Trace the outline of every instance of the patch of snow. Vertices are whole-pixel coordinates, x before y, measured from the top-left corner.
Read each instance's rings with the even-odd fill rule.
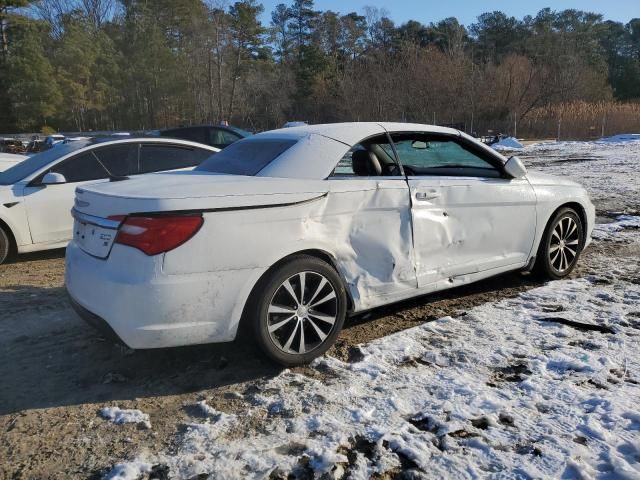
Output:
[[[514,137],[506,137],[499,141],[490,145],[493,148],[498,151],[511,150],[518,150],[524,148],[522,144]]]
[[[640,141],[640,134],[620,134],[612,136],[601,138],[598,142],[605,143],[622,143],[627,142]]]
[[[640,210],[640,142],[636,141],[618,142],[562,142],[533,144],[524,147],[518,154],[529,170],[565,177],[580,183],[587,189],[598,211],[619,212]]]
[[[599,240],[614,240],[619,237],[618,233],[623,230],[628,229],[640,229],[640,216],[620,215],[615,222],[604,224],[600,224],[594,231],[592,237]]]
[[[219,411],[207,404],[205,400],[196,403],[195,406],[208,418],[208,422],[213,421],[219,427],[223,425],[233,425],[236,421],[235,415],[230,415]]]
[[[104,480],[139,480],[144,475],[150,473],[152,469],[152,465],[146,462],[134,461],[132,462],[119,464],[112,468],[110,472],[104,477]]]
[[[104,418],[111,421],[116,424],[135,423],[144,425],[147,428],[151,428],[149,416],[141,411],[136,409],[121,409],[118,407],[105,407],[100,410],[100,415]]]

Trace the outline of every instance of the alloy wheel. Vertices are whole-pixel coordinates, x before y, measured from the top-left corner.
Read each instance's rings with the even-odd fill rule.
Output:
[[[306,354],[313,351],[323,344],[334,328],[338,314],[338,300],[334,287],[326,277],[316,272],[304,271],[295,274],[284,281],[276,291],[269,304],[267,312],[267,324],[269,336],[276,347],[287,354]]]
[[[550,263],[555,270],[561,273],[567,271],[573,264],[577,258],[579,250],[579,230],[576,222],[571,216],[565,216],[560,219],[554,228],[551,236],[548,253]]]

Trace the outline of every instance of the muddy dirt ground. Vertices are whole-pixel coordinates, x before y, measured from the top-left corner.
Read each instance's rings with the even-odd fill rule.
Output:
[[[64,251],[24,256],[12,264],[0,266],[0,466],[0,478],[97,478],[117,460],[126,458],[134,451],[170,449],[178,425],[189,415],[184,406],[203,399],[222,412],[238,413],[245,407],[241,397],[255,382],[278,373],[279,369],[268,361],[245,338],[234,343],[164,350],[135,352],[110,343],[75,316],[66,299],[63,286]],[[329,355],[346,359],[356,351],[355,345],[447,315],[460,315],[473,306],[518,294],[540,284],[528,275],[513,273],[476,284],[406,302],[351,318]],[[131,425],[117,426],[98,417],[99,408],[111,405],[126,408],[137,408],[150,415],[154,429],[149,430]],[[574,277],[590,272],[590,259],[607,244],[599,244],[587,250]],[[618,248],[617,255],[639,254]]]

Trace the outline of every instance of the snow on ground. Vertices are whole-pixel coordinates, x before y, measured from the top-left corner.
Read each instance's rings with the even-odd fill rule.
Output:
[[[107,478],[138,478],[159,467],[177,479],[210,473],[211,478],[288,478],[333,478],[366,479],[375,474],[412,473],[414,478],[438,477],[471,478],[480,476],[516,478],[640,478],[640,270],[637,254],[640,244],[640,216],[617,215],[612,222],[596,226],[594,237],[599,253],[584,278],[552,282],[516,297],[479,306],[456,318],[445,317],[356,348],[349,363],[325,355],[302,374],[289,371],[251,385],[243,395],[248,405],[243,415],[224,414],[201,402],[196,405],[200,417],[187,425],[177,426],[176,445],[166,452],[132,454],[132,460],[115,466]],[[529,167],[574,178],[603,199],[623,210],[638,192],[637,175],[640,143],[598,145],[592,142],[525,147]],[[620,258],[606,255],[611,248],[629,248],[634,254]]]
[[[632,141],[640,141],[640,134],[620,134],[609,137],[605,137],[599,140],[599,142],[606,143],[622,143]]]
[[[564,142],[535,144],[524,147],[518,155],[529,169],[571,178],[583,184],[590,194],[599,212],[626,211],[630,213],[640,211],[640,141],[610,142]]]
[[[498,151],[518,150],[523,148],[523,146],[516,138],[512,137],[506,137],[498,142],[491,144],[491,147]]]
[[[149,415],[144,413],[139,410],[135,409],[128,410],[117,407],[105,407],[100,410],[100,415],[104,418],[111,421],[116,424],[135,423],[143,425],[147,428],[151,428],[149,417]]]
[[[592,238],[599,240],[610,240],[614,241],[618,237],[620,232],[626,229],[640,229],[640,216],[619,215],[615,222],[599,225],[597,229],[593,233]]]

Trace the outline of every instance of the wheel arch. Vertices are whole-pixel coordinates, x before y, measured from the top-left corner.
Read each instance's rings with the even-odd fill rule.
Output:
[[[245,301],[239,323],[238,330],[246,328],[247,323],[247,311],[262,281],[268,277],[273,271],[285,263],[296,257],[307,256],[316,258],[326,262],[334,269],[342,281],[347,295],[347,313],[351,312],[355,306],[354,299],[343,274],[338,267],[338,263],[336,257],[327,251],[319,248],[309,248],[296,251],[288,254],[278,260],[260,275],[251,288],[250,292]]]
[[[547,220],[545,227],[545,232],[548,228],[550,222],[561,209],[566,208],[570,208],[576,212],[582,223],[582,239],[581,237],[582,246],[584,247],[586,240],[588,228],[588,223],[587,214],[585,209],[581,203],[575,201],[571,201],[563,204],[556,208],[551,214]]]
[[[14,255],[17,254],[17,241],[15,236],[12,230],[8,224],[0,216],[0,228],[8,235],[10,244],[10,255]]]
[[[581,241],[584,248],[588,233],[588,224],[587,226],[588,218],[585,207],[579,202],[574,200],[570,200],[561,204],[552,210],[550,212],[546,217],[544,223],[544,228],[537,234],[537,242],[534,243],[534,247],[532,250],[533,258],[537,255],[542,241],[549,227],[552,220],[559,211],[564,208],[570,208],[574,210],[583,224],[582,240]]]

